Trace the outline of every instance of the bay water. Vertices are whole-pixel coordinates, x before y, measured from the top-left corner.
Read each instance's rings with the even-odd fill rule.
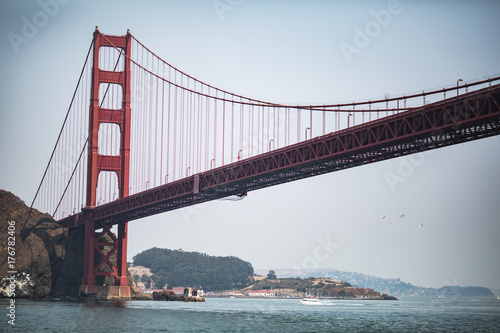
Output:
[[[149,332],[500,332],[500,301],[495,300],[453,299],[418,299],[410,298],[393,301],[353,300],[331,300],[324,305],[300,305],[298,299],[207,298],[205,303],[197,303],[152,301],[98,301],[16,300],[15,326],[8,323],[8,311],[9,299],[1,299],[0,303],[4,313],[0,328],[2,332]]]

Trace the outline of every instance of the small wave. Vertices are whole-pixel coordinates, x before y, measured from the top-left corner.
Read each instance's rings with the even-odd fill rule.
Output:
[[[345,303],[338,302],[325,302],[327,303],[323,303],[323,305],[327,305],[344,306],[372,306],[373,304],[354,303],[350,303],[344,302]]]

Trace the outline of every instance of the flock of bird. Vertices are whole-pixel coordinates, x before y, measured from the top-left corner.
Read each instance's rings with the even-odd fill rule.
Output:
[[[401,218],[399,219],[404,219],[406,217],[404,213],[399,216]],[[424,229],[424,227],[423,223],[420,223],[419,226],[420,229]],[[386,217],[387,216],[383,215],[381,217],[382,220],[386,219]],[[390,223],[394,223],[394,220],[393,219],[389,219]],[[367,215],[370,215],[369,211],[368,213],[367,211]]]

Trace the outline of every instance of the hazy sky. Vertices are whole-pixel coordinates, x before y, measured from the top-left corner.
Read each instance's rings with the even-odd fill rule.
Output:
[[[124,35],[128,29],[143,43],[164,59],[185,72],[215,86],[251,97],[282,103],[328,103],[375,98],[437,88],[456,83],[457,79],[471,80],[500,73],[500,19],[500,1],[292,1],[208,0],[186,1],[108,1],[46,0],[34,1],[0,0],[0,69],[1,73],[0,154],[0,187],[13,192],[29,204],[33,198],[61,126],[96,25],[105,34]],[[255,268],[323,267],[387,277],[397,277],[417,285],[436,288],[448,284],[487,286],[500,289],[500,204],[500,137],[493,137],[430,152],[377,163],[252,192],[242,201],[221,200],[132,222],[129,226],[129,261],[137,253],[153,246],[202,252],[213,255],[234,255],[251,262]],[[379,28],[373,31],[369,40],[360,40],[357,34],[376,22]],[[385,177],[389,173],[402,175],[404,180],[391,188]]]

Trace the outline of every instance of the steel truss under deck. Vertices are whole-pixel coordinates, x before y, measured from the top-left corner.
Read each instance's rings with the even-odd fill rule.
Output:
[[[96,207],[91,210],[93,220],[112,225],[224,197],[232,195],[243,195],[250,191],[339,170],[406,155],[500,134],[500,84],[491,87],[435,103],[347,129],[322,136],[287,147],[201,173]],[[59,221],[62,224],[73,227],[84,226],[84,220],[77,214]]]

